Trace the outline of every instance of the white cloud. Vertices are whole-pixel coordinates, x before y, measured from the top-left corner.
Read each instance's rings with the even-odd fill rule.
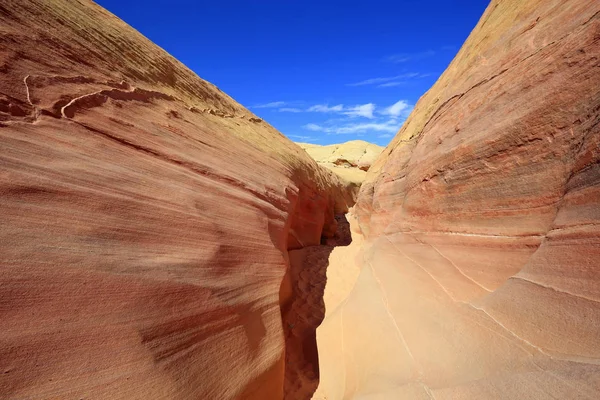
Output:
[[[371,131],[384,132],[395,132],[399,130],[402,125],[393,120],[382,123],[361,123],[351,124],[344,126],[335,128],[335,131],[332,133],[341,134],[347,134],[365,132]]]
[[[377,105],[371,103],[366,104],[351,106],[344,106],[343,104],[339,104],[334,106],[324,105],[316,105],[312,106],[307,109],[308,112],[335,113],[344,115],[352,117],[358,117],[373,118],[373,114]]]
[[[400,100],[395,103],[381,110],[376,111],[376,105],[372,103],[350,107],[342,107],[340,114],[347,116],[346,118],[338,118],[330,119],[321,124],[310,123],[303,126],[304,129],[316,132],[323,132],[329,134],[359,134],[371,132],[380,132],[392,134],[397,132],[406,118],[414,108],[407,100]],[[360,116],[374,120],[370,122],[357,122],[351,123],[352,118]],[[375,116],[375,113],[388,117],[384,119]]]
[[[287,102],[279,101],[275,101],[277,102],[273,102],[262,104],[256,105],[249,108],[256,108],[254,109],[263,108],[275,108],[284,106],[286,103]]]
[[[402,123],[390,118],[388,121],[379,123],[356,123],[337,126],[326,127],[312,123],[304,126],[305,129],[313,131],[318,131],[330,134],[344,134],[363,133],[371,131],[394,133],[400,129]]]
[[[303,110],[298,108],[288,107],[286,108],[279,108],[278,111],[281,112],[287,112],[298,113],[303,112]]]
[[[367,118],[372,119],[374,110],[376,106],[372,103],[361,105],[357,105],[353,107],[347,108],[344,114],[349,116],[356,117],[358,116]]]
[[[380,138],[390,137],[400,129],[403,123],[414,107],[407,100],[400,100],[395,103],[376,112],[376,106],[372,103],[343,108],[342,114],[348,116],[345,118],[337,118],[328,120],[321,124],[310,123],[303,126],[304,129],[315,132],[322,132],[328,134],[348,134],[381,133]],[[365,122],[353,122],[352,118],[357,116],[365,117],[373,120]],[[376,117],[375,114],[386,117],[387,118]]]
[[[412,109],[412,106],[408,102],[404,100],[400,100],[394,104],[384,109],[380,114],[389,116],[393,118],[397,118],[404,115],[408,115]]]
[[[314,105],[307,109],[307,111],[312,112],[321,112],[325,113],[332,112],[341,112],[344,108],[343,104],[338,104],[338,105],[330,107],[327,105]]]
[[[394,136],[391,134],[382,134],[377,136],[379,137],[377,138],[390,138]]]

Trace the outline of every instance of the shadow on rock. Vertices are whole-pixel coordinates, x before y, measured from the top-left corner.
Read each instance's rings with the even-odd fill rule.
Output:
[[[316,330],[323,320],[325,315],[324,292],[327,279],[326,274],[329,263],[329,257],[334,248],[338,246],[347,246],[352,242],[350,227],[345,215],[336,215],[336,220],[338,224],[337,232],[334,238],[323,239],[323,245],[311,246],[289,252],[290,269],[286,277],[291,288],[291,298],[282,308],[282,316],[286,350],[285,363],[285,378],[284,387],[285,399],[294,400],[310,399],[317,388],[319,381],[319,369],[316,336]]]

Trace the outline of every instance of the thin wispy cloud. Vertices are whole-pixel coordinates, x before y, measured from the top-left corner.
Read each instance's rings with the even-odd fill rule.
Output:
[[[319,104],[311,106],[306,109],[295,107],[279,107],[278,104],[287,104],[284,102],[272,102],[270,103],[262,104],[254,106],[251,108],[274,109],[274,111],[285,113],[297,113],[310,112],[334,114],[344,117],[353,117],[351,118],[359,117],[373,119],[377,106],[373,103],[361,104],[350,106],[346,106],[342,104],[338,104],[330,107],[328,104]],[[385,110],[380,110],[378,114],[390,115],[385,113]]]
[[[290,138],[300,140],[315,140],[318,139],[312,136],[294,135],[286,135]]]
[[[304,125],[304,128],[311,131],[322,131],[325,129],[321,126],[313,123],[309,123],[309,124]]]
[[[284,106],[287,103],[283,101],[277,101],[273,102],[255,105],[249,108],[259,109],[262,108],[276,108]]]
[[[372,78],[357,82],[348,84],[345,85],[353,87],[377,84],[390,81],[401,78],[399,77],[401,76],[395,76],[393,77],[382,77]]]
[[[247,107],[250,108],[275,108],[284,106],[287,103],[284,101],[274,101],[270,103],[258,104],[257,104],[251,107]]]
[[[407,83],[404,81],[400,82],[390,82],[377,85],[377,87],[381,88],[394,87],[404,85]]]
[[[404,79],[408,79],[418,77],[422,74],[414,72],[412,73],[406,73],[394,76],[388,77],[380,77],[372,78],[357,82],[348,84],[345,85],[353,87],[369,85],[380,84],[386,82],[399,80]]]
[[[398,131],[402,124],[395,120],[389,120],[389,121],[378,123],[352,123],[339,126],[325,126],[312,123],[305,125],[304,128],[311,131],[322,132],[329,134],[342,134],[365,133],[372,131],[379,132],[385,132],[394,133]]]
[[[361,123],[351,124],[344,126],[336,128],[335,133],[340,134],[363,133],[370,131],[395,133],[400,129],[401,125],[395,121],[391,120],[386,122],[380,123]]]
[[[320,105],[314,105],[307,109],[308,112],[319,112],[324,113],[337,112],[341,112],[344,108],[343,104],[340,104],[333,106],[318,104]]]
[[[388,77],[380,77],[372,78],[357,82],[348,84],[346,86],[354,87],[372,85],[377,85],[377,87],[390,87],[402,85],[407,83],[412,80],[424,78],[432,75],[428,73],[422,73],[412,72]]]
[[[302,108],[298,108],[304,103],[301,101],[275,101],[273,102],[258,104],[247,108],[256,109],[270,109],[270,111],[282,112],[295,113],[300,113],[306,111]]]
[[[414,53],[402,53],[391,55],[386,57],[385,60],[386,61],[394,63],[405,63],[411,61],[415,61],[435,56],[436,52],[433,50],[422,51],[424,52]]]

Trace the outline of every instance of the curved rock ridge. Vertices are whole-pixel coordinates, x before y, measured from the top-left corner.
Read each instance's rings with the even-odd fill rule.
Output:
[[[336,229],[335,213],[344,213],[352,202],[353,188],[316,164],[303,150],[209,83],[200,78],[126,24],[91,1],[45,0],[11,0],[0,3],[0,321],[0,399],[282,399],[285,364],[280,304],[287,296],[280,286],[288,264],[288,250],[319,244],[323,237],[333,237]]]
[[[366,173],[384,149],[383,147],[361,140],[354,140],[343,143],[323,146],[314,144],[297,142],[297,144],[302,148],[314,159],[321,165],[326,167],[347,181],[359,185],[365,180]]]
[[[351,272],[360,267],[360,274],[351,273],[352,289],[329,275],[325,292],[327,314],[317,333],[321,380],[315,399],[597,399],[600,389],[600,2],[575,0],[494,0],[446,72],[418,103],[402,129],[369,170],[354,211],[365,240],[355,259],[348,261]],[[344,300],[327,304],[327,298],[336,295]]]

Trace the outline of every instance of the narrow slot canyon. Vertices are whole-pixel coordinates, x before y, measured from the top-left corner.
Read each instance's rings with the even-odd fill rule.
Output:
[[[600,398],[600,2],[583,0],[492,0],[445,70],[413,102],[303,105],[281,101],[244,106],[92,0],[3,0],[0,11],[0,399],[253,400],[530,400]],[[390,140],[385,147],[357,139],[325,145],[292,141],[263,118],[264,110],[295,116],[322,115],[323,124],[307,124],[307,131],[324,135],[369,130]],[[403,86],[398,75],[343,84],[349,90]],[[353,123],[336,129],[327,122],[332,115]],[[194,39],[194,46],[215,43]]]
[[[311,399],[319,384],[319,361],[317,345],[316,331],[325,316],[325,304],[324,297],[327,280],[327,272],[331,262],[340,262],[333,252],[351,244],[352,236],[349,223],[345,214],[336,214],[335,219],[337,228],[334,236],[330,238],[322,237],[322,244],[289,251],[289,270],[284,278],[280,295],[282,303],[282,319],[285,342],[285,363],[284,398],[290,400]]]

